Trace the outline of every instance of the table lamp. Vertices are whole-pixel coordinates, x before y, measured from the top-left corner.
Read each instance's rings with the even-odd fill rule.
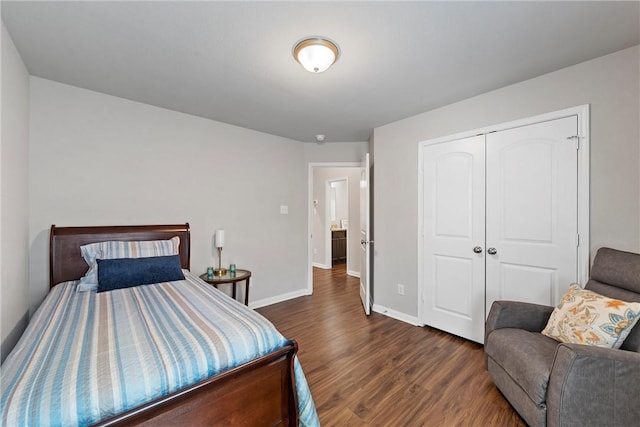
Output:
[[[221,267],[221,259],[222,249],[224,245],[224,230],[220,229],[215,231],[215,246],[217,247],[219,260],[218,268],[214,270],[214,275],[218,276],[222,276],[226,274],[227,270]]]

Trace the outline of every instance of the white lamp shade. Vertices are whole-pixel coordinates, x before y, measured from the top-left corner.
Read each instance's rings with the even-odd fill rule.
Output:
[[[215,235],[215,246],[219,248],[224,247],[224,245],[225,235],[224,230],[216,230]]]
[[[328,40],[320,38],[311,38],[299,42],[294,48],[294,58],[307,70],[314,73],[319,73],[328,69],[336,60],[339,54],[337,46],[332,42]]]
[[[333,63],[335,59],[335,54],[327,47],[320,45],[314,45],[303,48],[298,54],[298,60],[306,70],[317,73],[322,72],[329,68]]]

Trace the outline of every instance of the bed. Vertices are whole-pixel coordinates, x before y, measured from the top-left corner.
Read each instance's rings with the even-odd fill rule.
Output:
[[[0,420],[2,425],[276,425],[318,425],[318,419],[308,387],[296,355],[297,343],[285,338],[261,315],[228,297],[190,273],[190,232],[188,224],[172,225],[73,227],[51,227],[50,248],[50,292],[32,318],[23,336],[2,366]],[[80,292],[78,280],[87,272],[88,266],[80,254],[80,246],[107,241],[132,242],[165,241],[178,236],[179,252],[175,257],[184,274],[184,280],[149,284],[104,292]],[[101,260],[100,275],[110,265]]]

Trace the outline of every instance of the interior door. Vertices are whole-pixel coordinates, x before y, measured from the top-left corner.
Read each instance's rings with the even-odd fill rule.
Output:
[[[366,153],[361,165],[360,196],[360,243],[361,255],[360,264],[360,295],[366,316],[371,314],[370,267],[370,232],[370,176],[369,153]]]
[[[484,328],[485,269],[484,254],[485,228],[484,220],[485,198],[485,138],[481,135],[448,142],[424,146],[423,154],[423,276],[423,322],[429,325],[477,342],[483,342]]]
[[[555,306],[570,284],[577,281],[577,251],[578,239],[577,208],[578,203],[577,182],[577,115],[559,119],[488,134],[486,142],[487,169],[486,174],[486,291],[486,307],[487,313],[493,301],[500,299],[524,301]]]

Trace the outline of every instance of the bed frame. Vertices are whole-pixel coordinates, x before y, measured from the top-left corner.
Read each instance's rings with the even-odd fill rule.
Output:
[[[100,422],[98,426],[145,425],[178,425],[182,426],[201,425],[266,426],[285,425],[298,426],[298,416],[293,361],[298,348],[294,340],[285,347],[235,368],[206,379],[181,390]],[[182,268],[190,269],[190,229],[187,223],[174,225],[111,226],[83,227],[51,227],[50,242],[50,287],[63,281],[76,280],[83,276],[88,268],[80,253],[80,245],[111,240],[129,241],[138,240],[162,240],[180,236],[180,256]]]

